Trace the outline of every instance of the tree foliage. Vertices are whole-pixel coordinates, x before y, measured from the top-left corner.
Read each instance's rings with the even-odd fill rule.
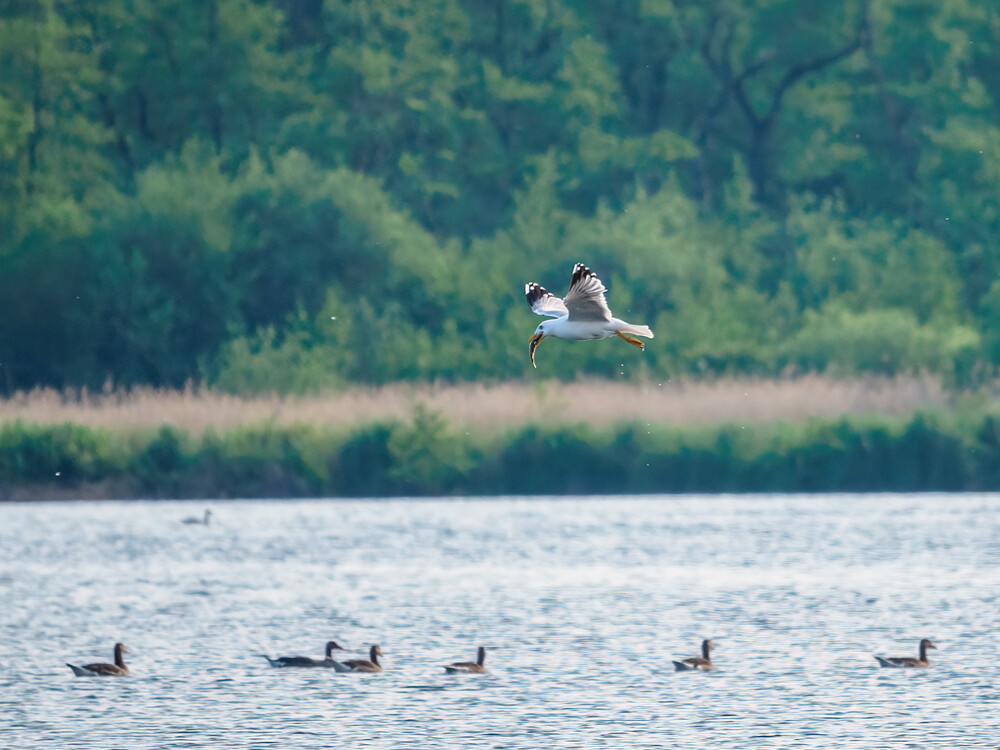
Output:
[[[142,0],[14,1],[0,13],[0,389],[204,382],[224,389],[296,391],[404,379],[510,378],[527,375],[526,338],[536,323],[521,299],[525,280],[562,290],[574,262],[585,261],[607,282],[617,315],[651,324],[658,335],[642,356],[613,342],[547,344],[539,364],[560,376],[661,377],[684,373],[929,370],[960,380],[994,375],[1000,360],[1000,30],[1000,12],[988,0],[851,0],[841,4],[786,0]]]

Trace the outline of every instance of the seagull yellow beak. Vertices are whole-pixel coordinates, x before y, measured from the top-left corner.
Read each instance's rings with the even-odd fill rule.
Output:
[[[544,337],[544,333],[539,332],[532,335],[529,344],[529,353],[533,367],[537,368],[535,361],[535,350]]]

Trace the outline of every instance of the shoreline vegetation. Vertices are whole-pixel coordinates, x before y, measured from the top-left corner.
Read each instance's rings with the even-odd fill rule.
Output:
[[[602,494],[717,492],[957,491],[1000,489],[1000,416],[974,397],[959,398],[928,377],[833,379],[809,376],[785,380],[725,380],[712,382],[616,383],[597,382],[393,387],[349,390],[325,395],[239,399],[208,391],[28,392],[0,401],[0,500],[344,496]]]

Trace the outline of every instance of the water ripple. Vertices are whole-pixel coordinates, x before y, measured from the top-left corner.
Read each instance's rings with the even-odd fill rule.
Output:
[[[12,748],[430,748],[661,748],[996,747],[1000,742],[997,605],[1000,588],[1000,504],[994,495],[868,497],[723,497],[265,502],[219,502],[212,527],[181,526],[192,505],[166,502],[8,504],[0,506],[0,739]],[[360,656],[375,642],[384,650],[385,673],[373,675],[270,668],[262,654],[318,654],[332,637]],[[63,662],[105,661],[116,640],[127,643],[133,676],[125,679],[74,679]],[[880,670],[873,654],[911,655],[922,636],[938,642],[930,670]],[[695,654],[703,637],[714,639],[716,672],[674,673],[670,660]],[[487,646],[488,675],[445,675],[440,665],[474,658],[477,645]]]

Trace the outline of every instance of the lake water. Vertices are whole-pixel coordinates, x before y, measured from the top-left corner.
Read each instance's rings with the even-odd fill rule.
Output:
[[[165,502],[0,504],[0,747],[5,748],[824,748],[1000,748],[1000,496],[882,495],[443,500],[214,502],[211,527],[181,525],[181,517],[200,514],[205,504]],[[371,643],[381,644],[385,673],[370,675],[272,668],[260,655],[320,654],[330,638],[362,657]],[[64,662],[110,661],[113,643],[124,641],[132,677],[75,678]],[[914,655],[923,636],[938,643],[927,670],[879,670],[872,654]],[[714,639],[716,672],[674,673],[670,659],[695,655],[703,637]],[[440,664],[474,658],[478,644],[488,647],[486,676],[446,676]]]

